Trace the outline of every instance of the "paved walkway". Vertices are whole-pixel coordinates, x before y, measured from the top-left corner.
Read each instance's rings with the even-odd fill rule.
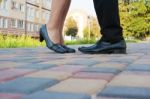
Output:
[[[131,44],[131,42],[128,46],[128,55],[122,55],[121,54],[115,55],[88,55],[78,52],[75,54],[56,54],[50,51],[46,48],[39,48],[37,49],[31,48],[5,49],[0,49],[0,99],[150,99],[150,43]],[[78,48],[75,45],[74,48]]]

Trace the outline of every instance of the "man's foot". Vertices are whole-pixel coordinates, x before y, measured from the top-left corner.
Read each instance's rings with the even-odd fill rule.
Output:
[[[77,49],[83,53],[88,54],[126,54],[126,44],[124,40],[122,40],[116,43],[112,43],[114,44],[107,42],[101,41],[98,43],[96,43],[96,44],[89,47],[81,47]]]

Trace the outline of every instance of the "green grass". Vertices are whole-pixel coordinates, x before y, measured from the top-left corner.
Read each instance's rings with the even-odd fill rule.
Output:
[[[93,44],[98,41],[95,39],[89,39],[91,40],[85,39],[81,39],[83,40],[77,40],[69,41],[65,41],[65,44],[69,45],[73,45],[84,44]],[[126,39],[126,42],[131,43],[138,43],[142,41],[138,39],[137,39]]]
[[[0,48],[20,48],[24,47],[25,48],[30,47],[34,47],[45,46],[45,43],[43,43],[45,42],[41,43],[37,40],[32,38],[29,36],[22,35],[22,36],[15,37],[11,35],[3,36],[0,34]]]
[[[23,48],[38,47],[45,47],[45,42],[40,43],[42,42],[40,42],[36,39],[31,38],[30,36],[26,36],[24,35],[16,37],[12,35],[2,36],[4,35],[0,34],[0,48]],[[73,45],[88,44],[93,44],[98,40],[93,39],[89,40],[87,39],[81,39],[83,40],[79,40],[65,41],[66,46],[67,45]],[[131,40],[125,40],[128,42],[137,43],[142,41],[137,39],[136,40],[134,39],[129,39]]]
[[[135,39],[132,40],[126,39],[126,42],[131,43],[137,43],[141,42],[141,40]]]
[[[65,42],[66,45],[72,45],[85,44],[93,44],[97,41],[94,39],[89,40],[87,39],[81,39],[83,40],[78,40],[66,41]]]

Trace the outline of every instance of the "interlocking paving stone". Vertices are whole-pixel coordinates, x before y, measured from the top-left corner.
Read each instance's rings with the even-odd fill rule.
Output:
[[[24,65],[19,63],[8,61],[3,61],[1,62],[0,63],[1,63],[0,68],[0,69],[7,68],[13,68],[18,67]]]
[[[117,97],[114,98],[114,97],[97,97],[96,99],[129,99],[129,98],[117,98]],[[131,98],[130,98],[131,99]]]
[[[132,64],[128,66],[127,69],[127,70],[132,71],[150,71],[150,64]]]
[[[150,88],[150,75],[144,75],[130,74],[121,74],[117,76],[107,85],[112,86],[119,86],[134,87],[139,87],[146,88]]]
[[[103,80],[83,79],[68,79],[68,80],[61,82],[58,84],[54,86],[51,86],[53,87],[47,89],[47,91],[61,92],[65,92],[78,93],[94,94],[98,92],[98,91],[103,89],[105,86],[107,82],[108,81]]]
[[[46,48],[26,48],[4,49],[0,49],[0,79],[3,79],[0,84],[0,92],[6,96],[7,93],[12,94],[12,93],[16,94],[20,93],[21,94],[30,94],[25,97],[28,99],[35,97],[35,99],[39,99],[40,95],[42,99],[44,96],[48,98],[52,96],[56,97],[51,99],[67,99],[65,98],[71,99],[73,98],[78,99],[77,95],[81,99],[87,99],[80,93],[85,94],[92,95],[92,98],[89,99],[118,99],[116,98],[123,99],[150,99],[150,87],[149,82],[150,84],[149,78],[150,72],[149,67],[150,61],[150,43],[129,43],[127,50],[128,54],[100,54],[90,55],[84,54],[79,52],[71,54],[57,54],[53,52]],[[4,72],[15,68],[25,70],[31,70],[36,71],[31,73],[23,74],[17,74],[17,76],[12,72],[8,72],[4,73]],[[111,77],[107,75],[110,74],[115,75],[115,77]],[[79,46],[72,46],[77,49]],[[49,92],[42,92],[46,90]],[[98,96],[96,97],[97,92]]]
[[[48,92],[44,91],[42,92],[38,92],[24,97],[21,99],[91,99],[91,96],[87,95],[88,94],[74,93],[66,93],[52,92]]]
[[[124,71],[120,74],[124,75],[122,74],[126,75],[130,75],[128,74],[135,75],[141,75],[139,76],[146,75],[150,75],[150,72],[146,71]]]
[[[113,62],[118,62],[123,63],[121,62],[126,63],[131,63],[136,59],[126,59],[120,58],[116,58],[111,60]]]
[[[133,63],[140,64],[150,64],[150,63],[149,59],[140,59],[136,61]]]
[[[3,83],[0,84],[0,92],[4,92],[19,93],[28,93],[26,94],[32,93],[36,91],[41,90],[56,84],[57,82],[58,84],[58,81],[53,79],[49,79],[39,78],[41,79],[37,78],[31,78],[23,77],[25,78],[20,78],[13,80],[9,82]]]
[[[61,71],[66,72],[73,73],[73,74],[78,72],[82,70],[82,69],[86,67],[82,66],[79,66],[71,65],[64,65],[62,66],[54,67],[48,70],[53,71]]]
[[[54,71],[53,71],[43,70],[45,71],[41,71],[27,75],[25,76],[28,77],[41,78],[49,78],[59,80],[59,81],[64,80],[72,76],[72,74],[67,72],[63,72],[59,71],[60,72]]]
[[[0,68],[0,71],[6,70],[10,68],[1,67],[3,68]]]
[[[33,70],[19,69],[10,69],[6,70],[0,71],[0,83],[3,82],[14,79],[21,76],[32,73],[35,71]]]
[[[99,63],[101,62],[90,59],[87,59],[83,58],[84,59],[79,59],[72,61],[66,64],[75,65],[82,65],[91,66]]]
[[[110,73],[97,73],[91,72],[93,73],[89,72],[78,72],[80,73],[75,73],[77,74],[73,75],[73,78],[88,79],[100,79],[104,80],[109,81],[114,77],[114,74]]]
[[[62,59],[56,59],[51,61],[51,60],[44,62],[46,64],[50,64],[61,65],[59,66],[64,65],[68,62],[68,59],[65,58],[65,56],[63,56],[64,58]],[[55,54],[53,55],[51,56],[55,56],[56,58]],[[57,56],[57,57],[61,57],[62,56]],[[60,54],[59,53],[59,55],[60,55]],[[51,59],[51,58],[50,57],[50,59]]]
[[[51,68],[57,66],[53,64],[43,64],[37,63],[39,64],[28,64],[24,66],[19,67],[19,68],[28,69],[32,69],[41,70],[42,68],[42,70]]]
[[[106,63],[102,63],[92,66],[95,67],[108,68],[113,68],[117,69],[122,70],[126,67],[124,66],[128,66],[126,65],[121,63],[115,62],[104,62]]]
[[[122,71],[120,71],[120,70],[112,68],[107,68],[93,67],[88,67],[90,68],[86,68],[80,71],[83,72],[94,72],[107,73],[111,73],[116,74]]]
[[[93,59],[92,57],[91,59],[101,62],[99,63],[106,62],[111,61],[109,60],[111,59],[105,56],[106,55],[102,55],[98,54],[100,55],[92,55]]]
[[[106,87],[103,91],[98,94],[98,96],[102,96],[113,97],[122,97],[126,98],[141,99],[150,99],[150,88],[145,88],[131,87]]]
[[[22,58],[18,57],[15,57],[11,59],[11,61],[19,63],[25,62],[23,63],[31,63],[29,64],[33,63],[32,64],[36,63],[40,63],[41,61],[33,57],[20,57]],[[21,53],[24,54],[31,54],[29,53]]]
[[[20,98],[24,95],[20,94],[16,94],[6,93],[0,93],[0,99],[22,99]]]

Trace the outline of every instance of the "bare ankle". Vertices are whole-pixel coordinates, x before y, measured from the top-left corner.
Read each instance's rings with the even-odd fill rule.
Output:
[[[61,40],[60,35],[58,31],[59,30],[53,30],[47,29],[49,38],[56,44],[61,44]]]
[[[48,24],[45,26],[47,26],[47,30],[52,31],[58,31],[60,29],[58,27],[52,26]]]

